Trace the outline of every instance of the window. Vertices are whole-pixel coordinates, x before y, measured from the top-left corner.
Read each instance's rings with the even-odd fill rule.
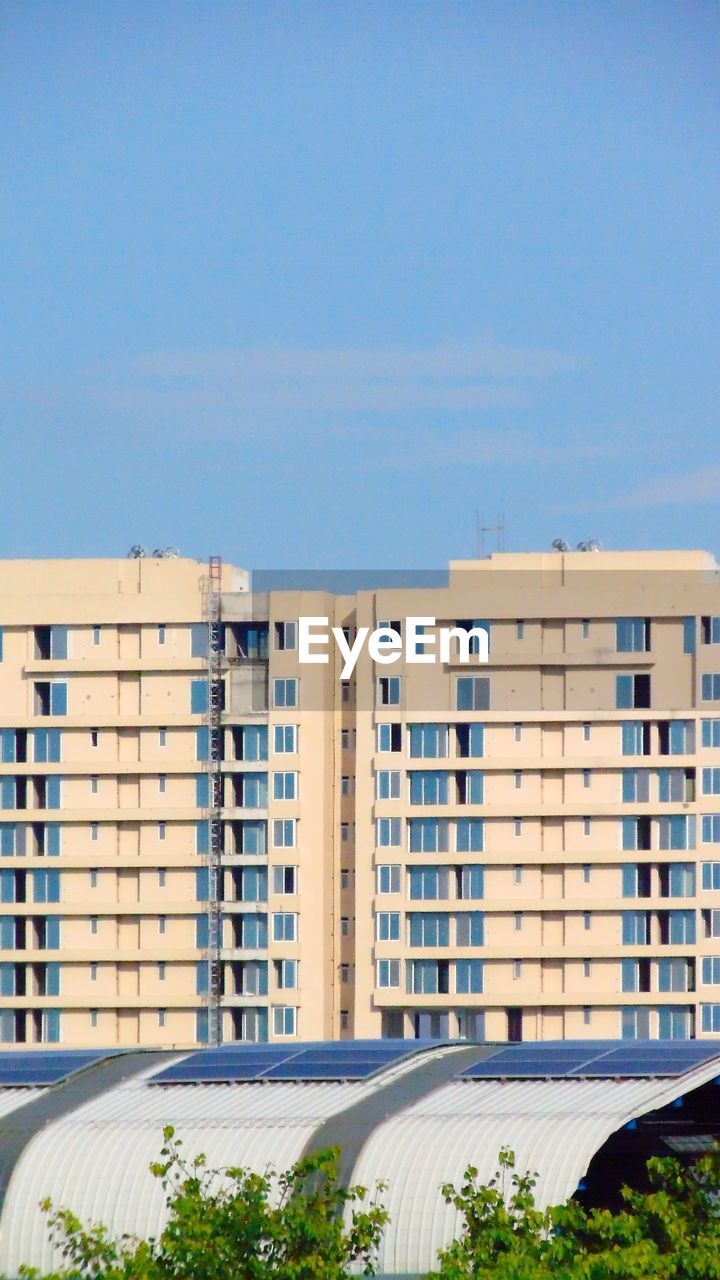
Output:
[[[591,867],[588,865],[583,865],[583,883],[588,884],[591,882]]]
[[[720,985],[720,956],[714,957],[703,957],[702,962],[701,979],[703,985]]]
[[[410,805],[443,805],[448,803],[448,774],[445,772],[429,771],[413,771],[409,772],[410,792]]]
[[[616,676],[616,705],[617,709],[638,708],[649,708],[651,703],[651,694],[650,675],[642,673],[636,674],[620,674]]]
[[[449,825],[446,819],[432,818],[410,819],[408,824],[409,840],[409,849],[410,853],[423,852],[447,852],[449,847]],[[395,819],[399,823],[401,819]]]
[[[352,742],[352,731],[349,729],[342,729],[340,734],[341,746],[342,750],[349,750],[353,749]],[[378,747],[378,751],[382,748]]]
[[[684,958],[668,958],[658,958],[657,965],[658,991],[663,992],[685,992],[692,989],[692,973],[691,964]]]
[[[590,630],[590,624],[589,620],[585,619],[581,621],[581,637],[584,641],[589,638]]]
[[[379,864],[376,870],[376,881],[378,894],[399,893],[401,889],[401,868],[399,864]]]
[[[478,758],[484,755],[484,725],[477,723],[461,723],[456,726],[457,755],[462,758]]]
[[[516,639],[522,640],[524,636],[524,620],[517,620],[515,626]]]
[[[720,890],[720,862],[703,862],[701,865],[701,886],[703,891],[715,891]]]
[[[92,641],[94,646],[99,646],[101,642],[101,627],[97,625],[93,627],[93,639]]]
[[[622,921],[622,945],[646,945],[649,941],[649,925],[650,913],[646,911],[623,911],[621,915]]]
[[[90,916],[90,924],[91,934],[98,934],[98,916]]]
[[[379,770],[376,776],[376,796],[377,800],[400,799],[400,771],[396,770]]]
[[[297,678],[275,678],[273,682],[273,706],[276,708],[295,708],[298,704],[298,682]]]
[[[160,868],[158,871],[158,887],[162,888],[166,887],[166,869]]]
[[[276,650],[282,651],[289,650],[295,650],[297,646],[297,627],[295,621],[281,621],[274,624],[275,646]]]
[[[398,988],[400,985],[400,961],[397,959],[381,959],[376,962],[377,984],[377,988]]]
[[[456,679],[456,709],[462,711],[489,710],[490,681],[489,677],[461,676]]]
[[[342,822],[340,826],[341,842],[347,842],[350,840],[352,835],[353,825],[347,822]]]
[[[449,875],[447,867],[427,866],[417,866],[409,868],[409,896],[411,900],[438,900],[447,899],[449,895]]]
[[[35,714],[41,716],[64,716],[68,714],[68,686],[66,681],[40,681],[34,683],[35,701]]]
[[[279,912],[273,914],[272,920],[273,932],[273,941],[278,942],[293,942],[297,940],[297,914],[292,912]]]
[[[350,965],[347,963],[341,963],[339,966],[340,981],[344,984],[348,983],[350,979]]]
[[[349,918],[345,916],[341,916],[340,921],[340,930],[341,936],[345,937],[349,936],[350,932],[350,922]]]
[[[522,884],[523,874],[523,870],[522,866],[516,865],[513,870],[513,884],[518,885]]]
[[[90,1024],[92,1028],[97,1028],[98,1024],[98,1010],[94,1009],[90,1011]]]
[[[273,1034],[278,1037],[293,1036],[297,1035],[297,1008],[292,1006],[282,1006],[278,1005],[273,1007]]]
[[[201,678],[191,680],[190,685],[190,706],[191,714],[204,714],[208,709],[208,680]]]
[[[166,1024],[166,1010],[158,1010],[158,1025],[160,1028],[164,1028]]]
[[[624,721],[621,726],[621,747],[623,755],[641,755],[646,754],[645,747],[645,732],[646,726],[643,721]]]
[[[97,776],[93,776],[91,779],[91,794],[98,794],[99,786],[99,781]]]
[[[277,988],[282,990],[289,989],[296,989],[298,985],[298,964],[297,960],[291,959],[274,960],[274,965],[276,984]]]
[[[701,1004],[700,1008],[701,1012],[701,1027],[703,1032],[712,1033],[720,1032],[720,1004]]]
[[[715,795],[720,794],[720,768],[702,768],[702,795]]]
[[[378,753],[402,751],[402,727],[400,723],[392,723],[388,722],[377,725],[376,734],[377,749]]]
[[[513,980],[518,980],[522,978],[522,961],[518,960],[515,960],[512,967],[513,971]]]
[[[720,701],[720,673],[708,673],[701,676],[701,699],[704,701]]]
[[[352,794],[353,786],[352,786],[354,779],[348,775],[343,775],[341,778],[341,795],[348,796]]]
[[[273,775],[273,798],[276,800],[295,800],[297,797],[297,772],[275,772]]]
[[[340,873],[340,886],[341,890],[346,890],[350,888],[352,879],[351,871],[347,868],[341,868]]]
[[[455,990],[457,994],[481,994],[483,990],[483,962],[479,959],[457,959],[455,963]]]
[[[209,651],[209,626],[206,622],[190,623],[190,649],[191,657],[200,658],[207,658]],[[222,650],[224,646],[222,643],[217,647]]]
[[[97,729],[92,729],[90,732],[90,742],[91,748],[97,748],[99,741],[99,734]]]
[[[167,927],[167,920],[165,916],[158,916],[158,930],[159,934],[165,934]]]
[[[583,835],[588,837],[591,833],[591,818],[586,816],[583,820]]]
[[[89,874],[90,874],[90,888],[94,889],[97,888],[98,882],[98,873],[97,869],[92,869]]]
[[[158,839],[162,841],[166,839],[166,822],[158,822]]]
[[[514,724],[514,742],[518,743],[522,741],[522,724]]]
[[[400,912],[379,912],[376,916],[376,939],[379,941],[400,941]]]
[[[377,680],[377,699],[378,705],[385,706],[396,705],[400,705],[401,678],[397,676],[392,677],[379,677]]]
[[[157,630],[157,639],[158,645],[165,646],[166,638],[166,626],[163,624],[159,624]]]
[[[720,843],[720,814],[707,814],[702,816],[701,823],[701,837],[703,843]]]
[[[411,758],[445,758],[448,754],[448,725],[430,723],[409,725],[409,753]]]
[[[514,931],[521,931],[523,923],[523,917],[521,912],[515,912],[514,915]]]
[[[651,622],[649,618],[634,617],[636,618],[620,618],[616,620],[616,652],[649,652],[651,645]]]
[[[401,843],[401,818],[378,818],[376,821],[376,833],[377,845],[380,847],[399,847]]]
[[[586,911],[583,915],[583,926],[585,931],[591,930],[592,922],[591,913]]]
[[[274,728],[273,747],[276,754],[293,754],[297,752],[298,729],[297,725],[276,725]]]
[[[481,900],[484,895],[484,868],[476,864],[469,864],[455,868],[456,894],[459,900]]]
[[[513,820],[514,834],[516,838],[522,835],[522,818],[516,818]]]
[[[589,788],[591,784],[591,775],[590,770],[584,769],[582,773],[583,788]]]
[[[715,748],[720,747],[720,718],[703,718],[701,722],[701,742],[703,748]]]
[[[297,891],[297,867],[293,865],[282,865],[276,865],[272,868],[273,878],[273,893],[280,895],[294,895]]]
[[[162,748],[166,747],[167,743],[167,728],[160,728],[158,731],[158,745]]]
[[[455,848],[457,852],[467,853],[472,852],[482,852],[484,845],[484,823],[482,818],[469,818],[467,819],[457,819],[455,825]]]
[[[456,933],[456,943],[457,947],[482,946],[484,941],[484,917],[482,912],[472,911],[468,912],[458,912],[455,917]]]
[[[621,1011],[621,1039],[650,1039],[650,1012],[649,1008],[642,1006],[640,1007],[627,1007]]]
[[[700,635],[702,644],[716,644],[720,643],[720,617],[716,616],[703,616],[701,619]],[[692,622],[694,627],[695,619],[688,619],[687,622]]]
[[[412,912],[408,914],[409,942],[410,947],[446,947],[450,945],[450,917],[444,913],[427,912],[427,913]]]
[[[583,975],[585,979],[589,979],[592,974],[592,962],[589,960],[585,960],[583,963]]]
[[[96,981],[98,976],[98,967],[97,963],[90,963],[90,981]]]
[[[278,848],[293,848],[296,844],[296,819],[287,819],[277,820],[273,820],[273,847]]]
[[[649,799],[649,769],[622,769],[621,774],[621,798],[624,803],[647,803]]]
[[[91,823],[91,841],[98,841],[99,829],[98,823]]]
[[[514,785],[515,789],[521,789],[522,783],[522,775],[521,771],[514,771]]]
[[[695,815],[664,815],[658,819],[659,837],[659,845],[660,849],[682,850],[695,848],[696,839],[696,824]]]

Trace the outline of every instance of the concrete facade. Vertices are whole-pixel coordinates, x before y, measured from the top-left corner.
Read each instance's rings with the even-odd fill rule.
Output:
[[[452,564],[445,587],[365,590],[341,596],[315,590],[251,593],[242,570],[222,568],[221,597],[222,771],[219,965],[208,937],[208,670],[202,563],[175,559],[4,563],[0,568],[2,758],[0,764],[0,1035],[3,1043],[183,1046],[206,1040],[216,1004],[224,1040],[440,1035],[493,1040],[720,1035],[720,579],[714,558],[702,552],[600,552],[513,555]],[[429,616],[428,652],[438,627],[477,622],[489,631],[490,659],[379,666],[364,649],[351,679],[342,682],[340,653],[331,645],[327,666],[299,662],[297,620],[323,616],[353,639],[359,628]]]

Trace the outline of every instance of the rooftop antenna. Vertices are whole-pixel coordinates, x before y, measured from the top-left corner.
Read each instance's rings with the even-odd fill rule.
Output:
[[[482,559],[487,558],[486,551],[486,534],[496,534],[495,552],[505,552],[505,518],[503,512],[498,516],[495,525],[485,525],[483,514],[476,508],[476,558]]]

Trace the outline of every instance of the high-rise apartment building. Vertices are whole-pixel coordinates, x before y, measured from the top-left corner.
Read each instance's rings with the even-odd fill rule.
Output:
[[[190,1045],[198,1041],[439,1035],[493,1040],[720,1035],[720,572],[712,557],[700,552],[599,552],[509,555],[452,564],[446,585],[350,591],[288,590],[253,592],[242,570],[164,557],[112,561],[6,562],[0,567],[0,855],[0,1039],[5,1043]],[[302,618],[324,619],[352,646],[381,626],[397,632],[404,647],[392,664],[373,660],[365,643],[345,679],[340,645],[330,636],[325,664],[302,662]],[[466,655],[455,636],[440,655],[441,629],[471,629],[477,633]],[[409,652],[413,617],[420,637]]]

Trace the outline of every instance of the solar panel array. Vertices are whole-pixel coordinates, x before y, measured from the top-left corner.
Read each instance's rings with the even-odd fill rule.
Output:
[[[173,1063],[153,1077],[149,1083],[156,1085],[169,1084],[256,1081],[330,1081],[361,1080],[422,1051],[444,1046],[451,1042],[440,1040],[391,1040],[387,1039],[305,1043],[286,1046],[275,1044],[234,1044],[198,1051],[182,1061]]]
[[[34,1087],[49,1086],[59,1083],[78,1071],[97,1062],[114,1055],[116,1051],[106,1050],[85,1050],[71,1051],[35,1050],[11,1052],[0,1052],[0,1087]]]
[[[624,1077],[629,1076],[677,1076],[717,1057],[720,1074],[720,1044],[695,1040],[677,1041],[633,1041],[599,1040],[594,1041],[563,1041],[527,1042],[499,1047],[496,1052],[459,1072],[457,1077],[465,1079]]]

